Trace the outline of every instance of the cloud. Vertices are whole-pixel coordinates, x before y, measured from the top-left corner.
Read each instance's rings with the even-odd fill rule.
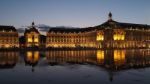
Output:
[[[37,26],[38,30],[42,32],[46,32],[49,31],[49,30],[51,27],[47,25],[41,24]]]
[[[43,24],[39,24],[34,26],[39,30],[39,32],[45,33],[49,31],[49,29],[54,28],[77,28],[75,27],[59,26],[53,27]],[[31,27],[27,26],[22,26],[22,27],[17,29],[17,30],[21,36],[22,35],[23,35],[25,31],[26,27],[27,29]]]
[[[19,28],[16,30],[20,33],[24,33],[25,29],[26,28]]]

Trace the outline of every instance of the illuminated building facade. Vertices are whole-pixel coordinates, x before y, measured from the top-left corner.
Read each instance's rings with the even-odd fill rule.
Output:
[[[35,28],[34,22],[33,22],[31,27],[28,29],[26,29],[24,34],[25,38],[25,46],[28,47],[39,47],[40,45],[40,35],[39,31]]]
[[[17,30],[16,31],[15,27],[11,26],[0,26],[0,48],[18,48],[19,46],[19,36]]]
[[[112,19],[112,15],[113,14],[109,13],[108,18],[108,20],[102,24],[94,27],[84,28],[76,28],[72,29],[68,28],[52,28],[47,32],[46,43],[46,47],[59,48],[67,47],[72,48],[82,47],[83,48],[100,48],[98,49],[104,48],[108,49],[109,48],[149,48],[150,46],[150,26],[148,25],[139,24],[123,23],[115,21]]]
[[[39,32],[35,27],[34,22],[33,22],[31,27],[30,28],[25,30],[24,36],[19,38],[18,33],[14,27],[8,26],[0,26],[0,48],[6,48],[19,47],[19,41],[20,43],[20,48],[28,47],[51,48],[85,48],[104,49],[111,49],[118,48],[116,49],[123,48],[150,48],[150,26],[148,25],[139,24],[125,23],[115,21],[112,19],[112,15],[113,14],[109,13],[108,18],[108,20],[102,24],[97,26],[85,28],[62,28],[64,27],[56,28],[50,28],[48,32],[46,34],[46,38],[45,36],[40,34]]]
[[[72,29],[60,28],[55,29],[57,28],[51,28],[47,34],[46,43],[46,47],[62,48],[66,47],[69,48],[84,47],[82,48],[87,47],[96,47],[96,42],[95,44],[96,40],[95,33],[92,29],[91,31],[90,28],[82,29],[76,28]]]

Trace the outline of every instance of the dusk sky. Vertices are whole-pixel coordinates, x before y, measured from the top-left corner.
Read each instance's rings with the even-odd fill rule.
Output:
[[[12,25],[16,27],[26,26],[30,25],[33,20],[34,20],[36,24],[45,24],[51,26],[64,26],[83,27],[87,27],[99,25],[106,21],[107,20],[107,16],[110,11],[113,15],[113,19],[120,22],[134,23],[143,24],[149,24],[150,26],[150,0],[0,0],[0,25]]]

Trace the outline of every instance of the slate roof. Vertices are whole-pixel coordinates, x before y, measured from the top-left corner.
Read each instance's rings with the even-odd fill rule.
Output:
[[[12,26],[0,26],[0,31],[10,32],[9,31],[17,32],[16,28]]]
[[[58,28],[59,27],[55,28],[50,28],[49,32],[53,32],[62,33],[66,32],[64,33],[74,33],[75,32],[76,33],[85,32],[93,30],[93,28],[92,27],[84,28],[60,28],[62,27]]]
[[[126,29],[130,28],[135,29],[146,29],[144,30],[149,29],[150,29],[150,25],[140,24],[128,23],[118,22],[113,20],[109,20],[100,25],[94,27],[82,28],[52,28],[48,31],[50,32],[65,33],[63,32],[68,33],[74,33],[75,32],[76,33],[90,31],[97,29],[104,29],[108,27],[113,28],[121,28]]]
[[[109,28],[107,27],[114,29],[115,28],[130,29],[130,28],[135,29],[146,29],[144,30],[150,29],[150,25],[142,24],[127,23],[119,22],[113,20],[112,18],[112,14],[111,11],[108,15],[108,20],[102,24],[97,26],[85,28],[52,28],[48,31],[51,32],[58,32],[63,33],[64,32],[69,33],[70,32],[71,33],[76,32],[76,33],[88,31],[95,30],[99,30]]]
[[[25,29],[25,35],[27,33],[34,32],[39,33],[39,32],[33,25],[31,28],[27,29]]]
[[[104,28],[107,27],[116,28],[114,27],[118,28],[122,28],[127,29],[125,28],[130,28],[135,29],[133,28],[138,29],[136,28],[140,29],[144,29],[142,28],[146,29],[150,29],[150,25],[142,24],[126,23],[120,22],[118,22],[113,20],[109,20],[100,25],[99,26]],[[97,25],[96,27],[98,27]]]

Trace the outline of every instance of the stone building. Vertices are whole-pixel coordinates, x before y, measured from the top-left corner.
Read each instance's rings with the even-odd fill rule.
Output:
[[[39,47],[40,45],[40,35],[39,31],[35,28],[34,22],[33,22],[31,27],[28,29],[26,29],[24,34],[25,38],[25,46],[28,47]]]
[[[15,27],[11,26],[0,26],[0,48],[18,48],[19,46],[19,36],[17,30],[16,31]]]
[[[109,16],[109,20],[104,23],[98,26],[96,26],[97,31],[101,30],[99,31],[104,34],[103,38],[104,37],[103,41],[99,42],[99,43],[103,44],[101,46],[104,48],[147,48],[149,47],[150,35],[150,26],[148,25],[139,24],[125,23],[115,21],[112,19],[112,15],[110,12]]]
[[[82,29],[80,28],[67,29],[65,28],[52,28],[48,31],[46,41],[46,47],[62,48],[66,47],[68,48],[83,47],[96,47],[96,38],[95,31],[94,31],[89,28]]]
[[[100,48],[98,49],[104,48],[108,49],[109,48],[146,48],[150,47],[150,26],[148,25],[139,24],[127,23],[118,22],[113,20],[112,17],[112,15],[113,14],[109,13],[108,18],[108,20],[102,24],[94,27],[82,28],[71,28],[73,29],[67,28],[52,28],[47,32],[46,43],[46,47],[61,48],[65,47],[70,48],[76,48],[80,47],[85,48]]]

